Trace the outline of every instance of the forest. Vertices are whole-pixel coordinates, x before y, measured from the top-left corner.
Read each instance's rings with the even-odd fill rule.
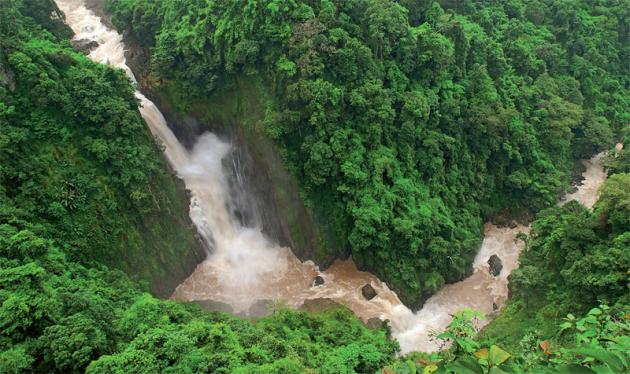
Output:
[[[615,142],[630,142],[630,6],[626,0],[479,0],[473,1],[309,0],[107,0],[115,25],[146,45],[150,59],[148,80],[185,112],[198,103],[231,90],[246,78],[270,92],[259,126],[280,148],[284,160],[298,179],[307,202],[334,235],[334,243],[347,247],[358,264],[391,284],[408,305],[419,305],[443,285],[465,277],[480,243],[482,221],[501,214],[534,218],[519,269],[510,276],[510,301],[494,321],[479,333],[473,324],[481,315],[468,309],[456,315],[448,330],[434,337],[451,345],[436,353],[415,352],[401,357],[388,328],[370,329],[343,307],[316,313],[279,308],[272,316],[253,320],[202,310],[198,305],[159,299],[166,290],[148,288],[196,242],[187,218],[188,205],[139,114],[133,86],[121,71],[95,63],[71,47],[72,33],[52,0],[0,0],[0,372],[177,373],[622,373],[630,371],[630,149],[613,151]],[[558,208],[556,201],[580,171],[577,160],[611,149],[607,162],[609,177],[592,212],[574,202]]]
[[[185,112],[193,103],[214,96],[226,96],[244,79],[257,80],[271,98],[265,103],[258,126],[280,146],[285,162],[298,178],[306,199],[320,218],[319,223],[333,234],[328,246],[348,248],[357,264],[388,282],[408,305],[419,305],[443,285],[465,277],[480,242],[482,221],[499,214],[526,215],[555,204],[558,195],[569,187],[576,160],[613,146],[613,139],[629,121],[630,10],[626,1],[465,1],[321,0],[226,1],[108,0],[115,25],[135,36],[150,53],[149,82],[167,94]]]

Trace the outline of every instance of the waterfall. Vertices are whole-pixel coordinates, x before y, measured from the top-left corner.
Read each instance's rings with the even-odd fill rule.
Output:
[[[400,343],[403,353],[413,351],[433,351],[439,349],[439,343],[432,339],[432,334],[444,330],[451,321],[451,315],[461,308],[472,308],[485,313],[493,312],[494,306],[501,307],[507,298],[509,272],[518,267],[518,257],[524,244],[516,238],[519,232],[528,233],[530,228],[521,225],[511,228],[503,228],[487,223],[484,228],[484,240],[474,263],[474,273],[459,283],[447,285],[427,301],[422,309],[415,313],[401,303],[396,294],[372,274],[358,271],[351,260],[336,262],[323,273],[311,262],[300,262],[288,248],[279,247],[262,234],[260,221],[254,211],[248,211],[248,201],[238,170],[237,160],[229,157],[233,146],[210,132],[200,136],[191,151],[184,148],[168,127],[164,117],[154,104],[137,90],[136,95],[140,102],[139,111],[156,139],[163,146],[165,157],[191,193],[190,216],[210,250],[207,259],[199,265],[193,274],[177,288],[172,298],[180,300],[211,300],[230,304],[235,312],[246,314],[256,301],[281,300],[291,307],[299,307],[306,299],[329,298],[345,305],[364,320],[374,317],[390,321],[393,335]],[[86,8],[82,0],[56,0],[57,5],[64,13],[68,24],[76,34],[75,38],[94,40],[100,45],[88,55],[95,61],[123,69],[133,83],[137,81],[126,63],[122,36],[115,31],[107,28],[96,15]],[[585,181],[575,194],[569,195],[565,199],[575,199],[590,207],[596,199],[599,187],[605,178],[600,154],[586,164]],[[495,253],[503,260],[503,270],[496,278],[489,273],[487,259]],[[362,297],[361,288],[366,284],[371,284],[379,295],[369,301]],[[312,281],[317,274],[326,280],[323,285],[313,286]],[[235,175],[236,183],[230,183],[230,175]],[[249,218],[243,220],[244,212]]]

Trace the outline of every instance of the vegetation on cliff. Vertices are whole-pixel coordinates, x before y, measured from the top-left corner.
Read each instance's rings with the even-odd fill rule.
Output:
[[[260,124],[281,149],[284,158],[297,177],[326,232],[335,232],[335,244],[349,248],[355,261],[387,281],[408,304],[417,304],[448,282],[459,280],[467,271],[480,242],[481,220],[503,209],[536,211],[554,204],[559,193],[568,187],[574,160],[611,146],[614,135],[630,119],[627,62],[630,58],[629,9],[624,1],[480,1],[308,0],[225,1],[108,0],[116,24],[147,46],[150,56],[150,81],[162,86],[180,106],[230,92],[239,76],[256,76],[272,93]]]
[[[398,360],[384,369],[387,373],[567,373],[627,373],[630,369],[630,175],[630,152],[627,148],[612,152],[608,159],[610,176],[600,190],[600,197],[592,212],[575,202],[541,211],[533,222],[531,235],[526,240],[527,245],[520,258],[520,267],[510,275],[510,298],[507,305],[494,320],[477,335],[476,320],[483,317],[473,311],[462,311],[455,316],[447,331],[437,336],[452,345],[437,353],[431,354],[414,353]],[[624,143],[630,141],[627,128]]]
[[[385,330],[368,330],[345,308],[312,314],[283,310],[256,322],[204,311],[195,305],[158,300],[146,292],[146,287],[115,267],[146,280],[192,248],[193,234],[185,221],[186,205],[139,116],[133,90],[123,73],[94,63],[70,49],[69,33],[52,1],[0,0],[0,372],[179,373],[208,372],[226,373],[375,372],[425,373],[578,372],[620,373],[629,371],[630,333],[628,286],[630,214],[630,151],[626,149],[610,159],[611,173],[593,213],[574,203],[541,211],[536,220],[519,270],[512,275],[512,302],[477,340],[473,311],[460,313],[440,338],[453,345],[433,355],[416,353],[394,361],[398,347]],[[621,96],[628,82],[614,79],[624,71],[609,49],[627,38],[627,10],[613,2],[597,7],[578,2],[539,2],[532,8],[511,0],[502,4],[457,2],[457,13],[443,13],[438,5],[417,9],[385,1],[363,1],[303,3],[273,1],[248,3],[243,21],[255,21],[256,30],[223,23],[216,40],[233,64],[222,65],[216,83],[229,79],[230,71],[269,65],[289,75],[277,87],[293,87],[307,104],[277,100],[269,124],[313,199],[337,215],[358,259],[383,262],[388,275],[396,255],[401,260],[399,286],[427,293],[466,266],[461,253],[440,253],[447,239],[467,254],[473,247],[481,214],[501,209],[509,203],[543,206],[552,201],[573,156],[589,154],[610,143],[612,132],[627,119],[627,96]],[[487,64],[487,85],[469,84],[480,49],[487,58],[489,45],[504,54],[506,72],[495,76]],[[134,22],[155,27],[141,34],[150,39],[162,24],[163,2],[153,2],[130,13]],[[270,44],[259,47],[255,65],[235,57],[256,49],[241,40],[241,32],[263,32]],[[561,6],[571,34],[558,30],[555,21],[545,19],[545,7]],[[347,76],[325,65],[344,57],[373,68],[353,71],[346,61]],[[190,43],[198,33],[174,33],[176,42],[197,48],[190,53],[205,56],[204,45]],[[485,86],[498,98],[491,110],[470,91]],[[405,49],[411,41],[427,59],[404,65]],[[283,40],[301,26],[308,36],[284,49]],[[441,261],[448,263],[429,279],[415,273]],[[508,42],[497,37],[520,25],[524,37]],[[417,90],[433,97],[425,112],[405,112],[427,98]],[[442,43],[451,59],[439,65],[433,54]],[[548,72],[535,78],[516,70],[528,66]],[[326,169],[323,163],[344,149],[346,158]],[[173,85],[192,84],[191,76],[171,77]],[[406,222],[426,214],[444,221]],[[373,252],[399,240],[386,256]],[[353,88],[331,86],[348,79],[358,84]],[[579,86],[574,75],[589,74],[587,84]],[[202,4],[181,2],[182,9],[202,9]],[[507,123],[491,117],[507,110]],[[628,56],[627,42],[616,57]],[[191,64],[190,69],[207,69],[211,65]],[[374,232],[356,230],[357,221]],[[600,50],[585,41],[608,44]],[[559,52],[558,65],[547,64]],[[391,122],[371,122],[378,115]],[[481,196],[484,187],[495,200]],[[482,24],[484,14],[497,16]],[[369,212],[373,221],[358,220]],[[473,191],[475,177],[483,184]],[[528,34],[542,37],[529,43]],[[229,3],[213,10],[230,10]],[[424,240],[439,243],[425,248]],[[364,75],[374,80],[367,88]],[[481,29],[471,23],[479,17]],[[313,49],[299,50],[304,42]]]
[[[182,280],[203,256],[203,251],[195,258],[194,230],[188,218],[188,200],[166,169],[159,150],[140,117],[132,88],[123,72],[97,65],[71,49],[68,39],[72,33],[60,20],[50,21],[51,12],[58,12],[51,1],[3,2],[0,41],[0,71],[5,75],[6,83],[0,78],[0,219],[5,235],[33,236],[53,240],[72,261],[105,263],[135,275],[137,279],[148,281],[154,291],[164,296],[172,293],[172,284]]]
[[[176,194],[175,184],[137,110],[133,89],[124,73],[93,62],[72,50],[67,38],[70,34],[59,18],[48,18],[57,11],[52,1],[1,1],[0,6],[0,373],[56,372],[123,373],[263,372],[296,373],[316,369],[329,373],[357,371],[372,372],[389,362],[399,346],[387,338],[386,330],[369,331],[348,310],[340,309],[314,315],[284,310],[256,323],[223,314],[210,314],[193,305],[159,300],[148,294],[144,285],[130,279],[126,273],[103,266],[109,264],[149,281],[173,269],[163,262],[176,262],[192,251],[193,231],[177,220],[178,214],[187,215],[186,200]]]
[[[463,311],[456,315],[448,330],[437,336],[450,346],[435,354],[414,353],[398,360],[384,369],[388,373],[567,373],[626,373],[630,367],[630,181],[628,149],[610,154],[611,175],[600,190],[600,197],[592,212],[575,202],[541,211],[536,217],[525,249],[520,258],[520,267],[510,275],[510,298],[507,305],[494,320],[477,335],[476,320],[484,317],[472,311]]]
[[[583,317],[579,318],[569,314],[563,323],[558,326],[563,343],[559,344],[557,340],[546,340],[535,334],[528,334],[522,337],[520,351],[516,353],[507,351],[490,340],[479,341],[476,337],[475,319],[480,317],[474,312],[467,309],[458,313],[446,332],[438,336],[451,345],[436,354],[414,353],[400,359],[383,369],[383,373],[478,374],[536,373],[573,374],[626,373],[630,368],[630,322],[628,318],[629,306],[614,308],[603,305],[592,309]]]
[[[563,349],[584,345],[606,347],[606,342],[620,345],[615,348],[627,371],[630,348],[630,189],[630,174],[617,172],[612,168],[612,174],[602,187],[599,200],[593,212],[574,202],[542,211],[537,216],[525,249],[520,258],[520,267],[510,275],[510,299],[507,306],[495,320],[482,332],[481,341],[500,345],[525,360],[536,351],[549,361],[553,356],[542,353],[541,343],[559,355]],[[611,308],[596,308],[601,304],[608,304]],[[607,339],[607,334],[612,334],[611,339]],[[623,157],[618,153],[614,158]]]
[[[569,313],[582,314],[602,303],[610,305],[630,305],[629,278],[630,260],[630,194],[627,190],[630,185],[630,174],[613,174],[601,189],[601,197],[593,213],[574,201],[560,208],[551,208],[541,212],[534,223],[527,247],[520,258],[520,266],[510,277],[511,300],[507,309],[486,334],[510,344],[517,343],[522,335],[536,332],[548,338],[556,336],[558,322]]]

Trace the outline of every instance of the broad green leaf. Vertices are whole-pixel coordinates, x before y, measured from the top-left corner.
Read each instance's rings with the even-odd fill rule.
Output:
[[[405,362],[408,368],[410,373],[413,374],[417,374],[418,372],[416,364],[409,360]]]
[[[500,365],[511,357],[511,355],[507,352],[495,345],[492,345],[490,348],[488,357],[490,362],[493,366]]]
[[[565,322],[561,324],[560,325],[560,330],[561,332],[572,327],[572,324],[569,322]]]
[[[567,364],[569,365],[564,365],[557,368],[557,372],[560,374],[597,374],[596,372],[587,367],[576,364]]]
[[[610,367],[603,365],[599,365],[595,366],[592,366],[592,369],[598,374],[615,374],[615,373]]]
[[[601,315],[602,313],[601,309],[597,308],[595,308],[591,309],[588,313],[590,315]]]
[[[507,374],[509,373],[503,370],[499,367],[493,367],[489,369],[489,374]]]
[[[446,369],[454,372],[458,374],[483,374],[484,372],[483,368],[478,364],[476,360],[471,357],[464,357],[452,362],[445,366]]]
[[[621,359],[614,354],[603,349],[598,347],[579,347],[571,350],[572,353],[577,354],[588,357],[591,357],[610,366],[615,372],[621,373],[624,369],[624,365]]]
[[[592,324],[597,324],[598,322],[597,318],[591,315],[590,315],[585,318],[584,317],[584,321]]]
[[[422,373],[425,374],[433,374],[438,369],[437,365],[431,364],[432,365],[425,366]]]
[[[497,367],[502,370],[504,373],[513,374],[521,373],[522,371],[519,369],[518,371],[514,368],[505,364],[501,365]]]

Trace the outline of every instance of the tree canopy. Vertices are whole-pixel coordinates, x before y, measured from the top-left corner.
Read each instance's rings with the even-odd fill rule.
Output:
[[[280,146],[282,155],[297,177],[324,230],[335,234],[328,246],[347,247],[360,267],[372,270],[394,287],[408,304],[417,304],[447,282],[457,281],[467,273],[480,241],[481,223],[488,217],[506,209],[516,213],[539,210],[554,204],[559,193],[568,188],[574,161],[612,146],[614,136],[630,120],[628,7],[624,1],[444,1],[344,0],[188,1],[108,0],[116,24],[145,45],[150,56],[148,76],[186,111],[189,102],[230,94],[233,83],[245,76],[257,77],[273,95],[260,120],[266,133]]]
[[[280,373],[316,370],[329,373],[363,371],[374,372],[391,360],[399,345],[388,338],[386,329],[368,330],[349,310],[342,308],[316,314],[283,310],[264,320],[250,321],[223,314],[205,312],[197,305],[158,300],[148,293],[145,283],[131,280],[129,274],[147,282],[172,270],[161,262],[176,261],[190,252],[194,236],[186,222],[178,222],[178,214],[187,216],[185,200],[176,190],[175,183],[139,115],[133,88],[123,72],[95,63],[71,49],[67,31],[60,18],[53,22],[46,17],[58,11],[52,1],[0,1],[0,17],[10,16],[13,28],[0,21],[0,46],[0,373],[47,372],[72,373],[241,372]]]
[[[630,360],[628,270],[630,266],[630,149],[612,152],[607,162],[611,174],[592,213],[576,203],[553,208],[558,193],[567,187],[574,160],[611,147],[616,136],[629,140],[628,79],[630,9],[624,1],[474,1],[346,0],[182,1],[108,0],[117,24],[128,29],[150,49],[150,75],[182,104],[223,92],[244,76],[257,76],[274,94],[261,124],[300,181],[308,202],[360,265],[372,269],[394,285],[407,302],[417,302],[466,273],[479,243],[481,221],[506,207],[515,212],[545,208],[537,214],[519,269],[511,275],[510,303],[479,337],[475,337],[477,312],[457,313],[449,329],[437,337],[451,346],[433,354],[418,353],[396,358],[399,347],[386,328],[369,330],[344,307],[314,314],[278,308],[272,316],[254,321],[204,310],[194,304],[160,300],[148,293],[147,283],[174,272],[195,243],[183,197],[140,117],[132,87],[123,72],[94,63],[71,48],[62,15],[51,0],[0,0],[0,372],[177,373],[343,373],[383,371],[387,373],[628,372]]]

